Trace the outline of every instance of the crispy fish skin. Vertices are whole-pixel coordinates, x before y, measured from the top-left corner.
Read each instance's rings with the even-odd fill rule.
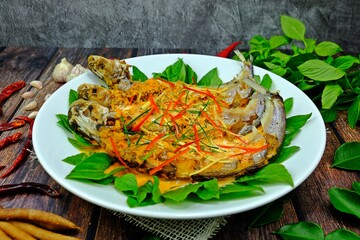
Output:
[[[103,57],[94,55],[90,55],[88,58],[88,68],[101,79],[103,79],[108,86],[113,89],[117,89],[121,90],[126,91],[130,88],[131,84],[131,76],[129,70],[129,66],[124,60],[120,60],[116,59],[110,60]]]
[[[109,138],[114,139],[121,158],[131,167],[138,171],[157,175],[170,179],[191,179],[200,180],[233,176],[239,176],[268,164],[269,160],[278,152],[284,138],[285,130],[285,112],[282,97],[276,93],[270,93],[254,81],[252,71],[252,64],[244,61],[244,67],[241,73],[230,82],[216,88],[205,89],[179,82],[169,84],[157,79],[151,79],[144,82],[133,82],[127,75],[129,65],[119,60],[111,60],[96,56],[89,56],[89,67],[93,72],[107,83],[109,89],[102,87],[85,84],[80,86],[78,90],[80,99],[72,104],[69,110],[69,122],[79,132],[89,138],[96,140],[111,155],[115,157],[114,148]]]

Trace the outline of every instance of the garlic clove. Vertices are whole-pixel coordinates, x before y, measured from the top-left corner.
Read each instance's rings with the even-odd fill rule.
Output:
[[[73,67],[74,66],[65,59],[67,58],[63,58],[60,63],[57,64],[54,69],[52,73],[52,79],[56,82],[57,82],[61,83],[66,82],[66,78],[68,74],[69,75]]]
[[[38,111],[35,111],[31,112],[28,116],[28,117],[33,119],[36,118],[36,117],[38,113]]]
[[[31,81],[30,84],[32,86],[38,89],[42,89],[43,87],[43,86],[42,82],[38,80],[33,80],[35,81]]]
[[[28,111],[35,109],[37,107],[37,103],[34,99],[34,101],[32,101],[26,105],[23,109],[23,110]]]
[[[30,91],[26,92],[22,94],[22,98],[27,99],[31,98],[35,95],[35,91]]]
[[[86,68],[79,64],[76,64],[72,69],[70,73],[68,74],[66,78],[66,82],[67,82],[76,77],[90,70]]]

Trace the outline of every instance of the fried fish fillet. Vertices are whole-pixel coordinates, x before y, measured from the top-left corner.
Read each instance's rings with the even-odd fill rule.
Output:
[[[174,82],[168,82],[161,79],[150,79],[144,82],[132,81],[128,65],[125,61],[114,59],[110,60],[99,56],[89,56],[88,63],[89,69],[105,82],[109,88],[91,84],[82,84],[78,89],[79,99],[71,105],[68,114],[70,124],[74,129],[88,138],[98,142],[109,155],[119,158],[129,167],[139,172],[160,176],[169,179],[192,179],[201,180],[242,175],[249,171],[266,165],[271,158],[276,155],[283,141],[285,132],[285,112],[282,98],[276,93],[271,93],[255,82],[251,62],[243,61],[242,71],[230,82],[217,87],[210,87],[206,88],[186,84],[180,81]]]

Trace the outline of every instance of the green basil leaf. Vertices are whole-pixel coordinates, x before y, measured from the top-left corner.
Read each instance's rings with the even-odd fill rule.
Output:
[[[298,68],[303,75],[311,79],[319,81],[328,81],[335,80],[339,79],[345,75],[345,73],[343,70],[336,68],[325,62],[320,60],[309,60],[298,66]]]
[[[59,126],[60,126],[69,132],[74,132],[74,131],[70,125],[68,120],[68,116],[64,114],[56,114],[56,118],[57,117],[59,121],[57,122]]]
[[[274,73],[280,76],[282,76],[286,74],[287,70],[278,65],[275,64],[270,62],[264,62],[265,66]]]
[[[198,189],[203,186],[203,182],[198,182],[200,183],[190,184],[186,185],[175,190],[169,191],[162,194],[163,197],[167,199],[170,199],[176,202],[180,202],[184,200],[188,197],[189,194],[197,192]]]
[[[333,107],[333,106],[336,102],[339,96],[340,96],[343,94],[343,90],[340,85],[336,85],[338,84],[334,85],[326,85],[322,93],[321,100],[323,109],[329,109]]]
[[[320,111],[323,118],[324,122],[332,122],[336,120],[337,115],[337,111],[334,109],[323,109]]]
[[[358,95],[354,100],[350,107],[349,106],[348,113],[348,120],[349,126],[354,129],[359,119],[360,115],[360,95]]]
[[[264,183],[273,182],[281,182],[291,184],[289,185],[294,186],[294,184],[291,175],[287,170],[282,164],[274,163],[272,163],[262,168],[253,174],[251,175],[246,175],[241,177],[236,180],[236,182],[247,182],[252,181]]]
[[[189,84],[193,84],[195,85],[197,84],[197,80],[198,76],[197,75],[190,66],[186,64],[185,69],[186,67],[186,78],[185,83]]]
[[[350,190],[342,188],[337,188],[333,187],[335,188],[330,188],[328,192],[329,194],[330,200],[334,207],[338,210],[342,212],[354,215],[360,218],[360,194],[355,191]]]
[[[250,49],[249,53],[252,54],[257,54],[262,57],[266,57],[270,50],[270,45],[268,40],[261,36],[256,35],[251,38],[249,43],[250,45]]]
[[[295,71],[298,70],[298,66],[309,60],[312,60],[317,58],[311,53],[305,53],[307,54],[303,54],[291,56],[291,57],[287,63],[287,66],[291,69]],[[303,76],[302,74],[298,74],[298,75]],[[296,72],[292,73],[295,74],[296,74]]]
[[[114,184],[116,189],[124,193],[129,196],[135,196],[138,192],[138,186],[135,174],[129,173],[115,179],[115,180]]]
[[[153,179],[154,181],[152,191],[152,200],[154,203],[158,203],[163,202],[163,198],[162,198],[159,186],[159,178],[156,176],[154,176]]]
[[[287,54],[280,51],[276,51],[270,55],[272,56],[272,57],[279,60],[279,61],[283,63],[287,63],[290,59],[292,57]]]
[[[297,223],[285,225],[276,231],[274,233],[286,240],[323,240],[324,238],[324,233],[321,227],[317,224],[310,222],[301,222]]]
[[[326,57],[327,56],[332,56],[342,51],[342,48],[337,44],[333,42],[325,41],[320,43],[315,47],[315,52],[320,56]]]
[[[133,73],[132,78],[132,80],[136,81],[140,81],[144,82],[144,81],[148,80],[148,78],[138,67],[134,66],[132,66]]]
[[[218,69],[216,68],[214,68],[211,70],[202,77],[197,84],[200,86],[218,86],[222,84],[222,80],[219,77],[218,73]]]
[[[279,220],[283,213],[283,202],[279,201],[275,201],[250,211],[246,214],[249,221],[250,222],[249,227],[251,228],[256,227],[260,227],[265,225]]]
[[[281,163],[285,161],[291,157],[293,155],[300,150],[300,147],[296,146],[291,146],[289,147],[282,147],[279,153],[276,157],[271,160],[274,163]]]
[[[220,188],[220,194],[222,198],[225,194],[238,193],[251,192],[255,191],[259,191],[263,193],[264,193],[264,189],[258,186],[244,184],[235,182],[236,183],[228,184]]]
[[[299,129],[292,131],[285,134],[284,140],[283,142],[283,146],[289,146],[294,138],[299,134],[301,130]]]
[[[284,36],[272,36],[269,40],[270,48],[273,49],[274,49],[287,44],[290,43],[290,39],[288,37]]]
[[[81,142],[83,141],[78,141],[77,139],[69,138],[68,139],[69,143],[77,149],[80,150],[85,149],[90,147],[91,146],[87,143]]]
[[[325,238],[325,240],[360,240],[360,236],[353,232],[346,229],[338,229],[334,231],[329,233]]]
[[[80,153],[72,156],[67,157],[64,159],[62,160],[65,162],[72,165],[77,165],[82,162],[82,161],[88,157],[88,154],[84,153]]]
[[[288,113],[289,113],[293,106],[294,100],[291,96],[290,98],[288,98],[284,100],[284,104],[285,112]]]
[[[219,189],[218,182],[216,178],[214,178],[214,179],[206,181],[204,183],[202,187],[200,187],[196,193],[198,197],[204,200],[207,200],[215,198],[215,199],[219,199]]]
[[[146,183],[138,188],[138,194],[132,197],[135,197],[137,201],[139,206],[153,205],[152,204],[152,196],[153,184],[151,181],[147,181]]]
[[[302,80],[296,82],[298,88],[303,91],[307,91],[316,87],[317,86],[319,85],[313,82],[309,82],[302,79]]]
[[[359,59],[353,56],[349,55],[345,56],[340,56],[335,59],[332,63],[333,66],[344,71],[345,71],[352,67],[355,63],[359,64],[360,63]]]
[[[285,15],[281,15],[281,20],[280,18],[282,29],[285,35],[290,38],[297,40],[304,40],[305,36],[306,28],[304,24],[300,21],[297,19]]]
[[[78,100],[78,92],[72,89],[70,89],[69,96],[69,105],[71,105],[74,101]]]
[[[100,180],[105,178],[109,176],[109,174],[105,174],[105,170],[107,170],[110,166],[112,162],[113,161],[111,157],[105,153],[93,153],[77,165],[75,167],[66,177],[68,179],[79,179],[96,180]]]
[[[267,74],[265,74],[262,79],[262,80],[260,84],[267,90],[269,90],[270,89],[272,84],[272,80],[270,76]]]
[[[348,142],[343,144],[336,150],[333,163],[332,166],[333,167],[349,170],[355,170],[360,171],[360,142]]]
[[[178,80],[185,82],[186,80],[186,67],[182,59],[178,59],[174,64],[167,66],[165,70],[161,73],[153,73],[153,77],[156,78],[160,78],[173,82],[180,81]]]
[[[286,132],[289,133],[296,131],[302,128],[310,118],[312,114],[313,113],[308,113],[310,114],[299,115],[293,116],[286,119]]]
[[[304,48],[306,54],[307,53],[311,53],[315,50],[316,44],[316,40],[314,39],[309,38],[305,38],[304,40],[305,50]]]
[[[352,186],[355,191],[360,194],[360,182],[353,182]]]

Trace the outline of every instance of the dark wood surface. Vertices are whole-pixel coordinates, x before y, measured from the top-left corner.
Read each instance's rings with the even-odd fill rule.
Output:
[[[325,151],[320,163],[312,175],[302,184],[293,191],[293,198],[284,204],[284,213],[280,220],[262,227],[249,229],[245,213],[233,215],[227,219],[227,223],[212,239],[279,239],[271,233],[284,225],[301,221],[311,221],[317,223],[328,233],[336,229],[345,228],[360,234],[360,221],[336,211],[331,205],[327,192],[329,188],[334,187],[351,188],[352,181],[360,181],[360,174],[356,172],[350,172],[338,170],[331,167],[335,151],[342,143],[352,141],[360,141],[360,128],[352,129],[347,125],[346,114],[341,114],[337,121],[327,125],[327,142]],[[53,198],[37,194],[20,194],[4,196],[0,196],[0,205],[4,207],[29,207],[53,212],[69,219],[82,227],[83,231],[73,235],[83,239],[145,239],[152,235],[122,219],[115,216],[107,210],[87,202],[70,193],[55,182],[44,170],[37,160],[31,155],[25,163],[11,175],[4,179],[0,179],[0,185],[30,181],[47,184],[59,190],[62,196],[58,198]],[[38,110],[44,100],[45,95],[53,92],[62,85],[51,80],[51,73],[54,67],[64,56],[72,63],[79,63],[86,67],[86,61],[89,54],[98,54],[108,57],[123,58],[160,53],[177,52],[183,52],[213,55],[217,52],[206,52],[199,50],[179,49],[175,50],[157,49],[86,49],[48,48],[12,48],[0,48],[0,89],[18,80],[23,79],[28,83],[26,87],[12,96],[3,106],[4,114],[0,119],[0,123],[7,122],[21,115],[26,115],[30,113],[21,109],[31,100],[24,100],[20,95],[31,88],[29,84],[32,80],[39,80],[44,84],[44,88],[38,91],[34,99],[39,102]],[[25,142],[23,140],[0,151],[0,165],[9,166],[17,156]],[[18,131],[25,133],[27,126],[18,130],[1,133],[0,139]]]

